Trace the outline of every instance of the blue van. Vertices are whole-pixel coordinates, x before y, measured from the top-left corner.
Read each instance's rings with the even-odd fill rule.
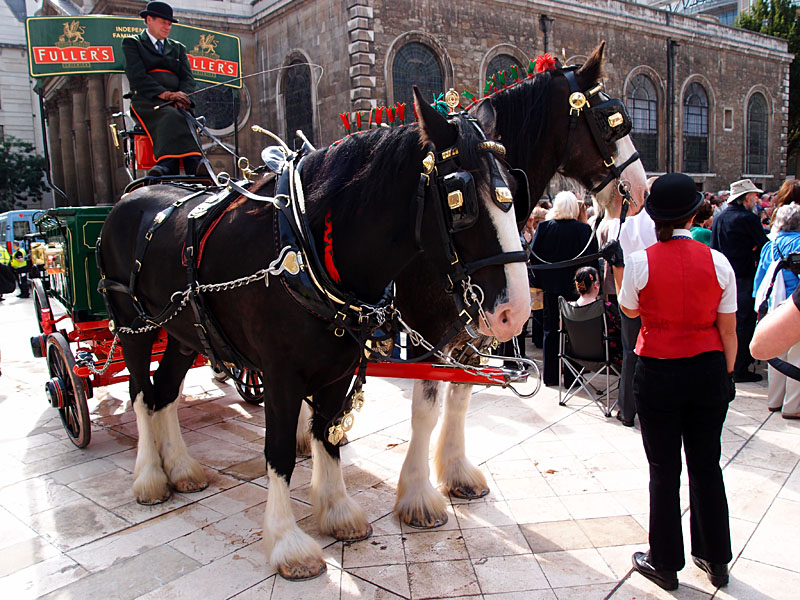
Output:
[[[12,243],[17,240],[28,250],[28,240],[25,236],[36,231],[36,227],[34,223],[34,216],[38,213],[43,212],[39,209],[23,209],[10,211],[0,214],[0,242],[10,254],[12,249]]]

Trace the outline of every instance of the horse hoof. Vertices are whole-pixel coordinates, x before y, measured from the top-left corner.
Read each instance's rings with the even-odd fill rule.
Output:
[[[373,532],[372,526],[368,524],[365,530],[342,529],[334,530],[331,536],[340,541],[353,542],[365,540],[371,536]]]
[[[173,484],[176,491],[180,493],[189,493],[198,492],[204,490],[208,487],[208,482],[204,481],[199,482],[191,480],[184,480]]]
[[[172,494],[168,492],[164,495],[160,497],[154,498],[136,498],[137,503],[144,506],[151,506],[160,504],[168,501]]]
[[[429,515],[417,516],[403,516],[404,523],[413,528],[418,529],[431,529],[439,527],[447,523],[448,517],[446,514],[441,517],[437,517],[427,514]]]
[[[483,488],[477,489],[471,486],[465,485],[463,486],[457,486],[450,489],[450,494],[457,498],[470,500],[477,499],[484,497],[491,491],[487,488]]]
[[[313,579],[323,574],[326,570],[326,562],[320,561],[319,563],[311,566],[305,565],[282,565],[278,566],[278,574],[285,579],[292,581],[299,581]]]

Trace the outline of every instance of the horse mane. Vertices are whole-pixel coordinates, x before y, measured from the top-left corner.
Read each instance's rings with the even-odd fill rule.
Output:
[[[349,136],[336,146],[310,154],[303,168],[313,172],[313,186],[306,191],[306,199],[309,205],[308,216],[312,227],[321,227],[326,214],[332,208],[337,215],[354,214],[362,209],[369,200],[374,204],[375,198],[387,201],[395,197],[400,183],[408,178],[409,188],[416,187],[417,177],[422,171],[421,160],[430,145],[417,124],[389,129],[384,128],[365,131]],[[477,144],[480,140],[476,131],[463,118],[452,121],[458,128],[459,162],[465,170],[476,171],[480,165]]]
[[[493,95],[490,100],[496,114],[495,132],[509,150],[509,160],[514,164],[529,164],[528,155],[531,151],[539,152],[549,124],[551,101],[550,87],[554,79],[553,74],[559,71],[545,71],[530,79]],[[511,155],[512,152],[518,152],[518,156]]]
[[[558,76],[563,76],[563,69],[544,71],[531,78],[492,95],[489,100],[495,110],[496,118],[494,129],[501,142],[506,143],[510,153],[517,152],[519,156],[508,156],[512,163],[529,164],[530,152],[541,152],[542,141],[548,130],[552,97],[550,87]],[[576,71],[576,76],[583,86],[600,80],[602,76],[604,42],[593,51],[586,62]]]

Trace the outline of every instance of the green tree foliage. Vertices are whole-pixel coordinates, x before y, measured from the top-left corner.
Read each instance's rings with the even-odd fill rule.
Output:
[[[800,18],[792,0],[756,0],[749,12],[740,14],[736,21],[736,26],[753,31],[785,39],[788,43],[788,51],[796,56],[790,66],[790,90],[788,124],[788,155],[800,152]]]
[[[26,207],[29,202],[41,201],[43,192],[49,189],[42,179],[45,172],[45,159],[36,153],[34,145],[30,143],[11,136],[5,136],[0,142],[0,212]]]

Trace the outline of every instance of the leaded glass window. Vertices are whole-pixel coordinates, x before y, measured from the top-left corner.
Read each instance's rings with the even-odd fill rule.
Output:
[[[629,88],[627,102],[632,121],[631,137],[639,153],[643,165],[647,171],[658,171],[658,98],[655,86],[648,76],[640,74],[632,78]]]
[[[751,174],[767,174],[768,127],[767,102],[762,94],[755,93],[750,98],[747,109],[747,158],[746,173]]]
[[[392,66],[393,94],[395,103],[403,102],[410,106],[413,102],[412,85],[417,85],[424,98],[430,102],[436,96],[444,92],[444,79],[442,67],[436,55],[429,47],[417,42],[410,42],[400,48],[394,58]]]
[[[510,76],[510,67],[517,64],[519,76],[522,77],[527,73],[522,70],[522,67],[519,62],[514,57],[507,54],[499,54],[494,57],[490,61],[485,74],[485,80],[491,79],[492,76],[499,72],[504,71]]]
[[[309,65],[296,59],[286,70],[284,81],[284,111],[286,122],[286,131],[287,139],[292,141],[288,144],[298,147],[302,143],[294,134],[299,128],[313,145],[314,144],[313,113],[311,86],[311,73]]]
[[[206,120],[206,125],[210,130],[220,132],[232,127],[235,118],[240,114],[241,108],[240,94],[234,94],[233,89],[227,86],[215,86],[198,82],[197,87],[199,92],[191,97],[195,103],[194,113],[199,116],[204,116]]]
[[[692,82],[688,87],[684,96],[683,106],[684,110],[683,119],[683,165],[684,171],[692,173],[703,173],[708,172],[709,165],[708,156],[708,124],[709,106],[708,97],[702,86],[696,82]]]

